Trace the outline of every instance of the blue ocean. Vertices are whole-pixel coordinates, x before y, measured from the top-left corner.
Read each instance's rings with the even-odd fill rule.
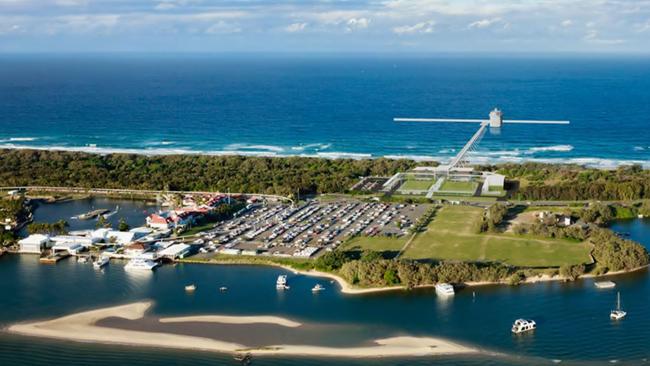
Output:
[[[568,162],[604,167],[635,163],[650,166],[650,62],[649,58],[626,56],[471,56],[455,55],[399,57],[390,56],[198,55],[6,55],[0,57],[0,148],[33,148],[99,152],[132,152],[152,154],[196,153],[276,156],[298,155],[334,158],[400,157],[443,161],[453,156],[478,127],[470,124],[393,123],[393,117],[485,118],[493,107],[502,108],[507,119],[556,119],[572,121],[569,126],[507,125],[486,135],[472,160],[479,163],[521,161]]]

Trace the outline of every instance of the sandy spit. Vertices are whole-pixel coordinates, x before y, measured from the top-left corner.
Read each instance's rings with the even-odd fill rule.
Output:
[[[277,355],[293,355],[365,358],[380,357],[419,356],[476,353],[477,350],[442,339],[425,337],[396,337],[374,340],[376,345],[344,348],[323,347],[316,345],[272,345],[251,348],[241,344],[220,341],[215,339],[167,333],[138,331],[96,326],[95,323],[102,319],[114,317],[136,320],[143,317],[152,304],[150,301],[130,304],[87,311],[50,320],[15,324],[7,328],[8,332],[29,336],[60,339],[72,341],[181,349],[210,351],[222,353],[248,352],[252,354]],[[259,322],[259,317],[242,317],[236,321],[235,317],[205,316],[203,317],[188,317],[186,321],[196,322],[202,318],[206,321],[235,321],[239,324]],[[262,317],[262,320],[294,326],[296,323],[286,319],[271,317]],[[167,322],[171,320],[180,322],[182,318],[166,318]]]

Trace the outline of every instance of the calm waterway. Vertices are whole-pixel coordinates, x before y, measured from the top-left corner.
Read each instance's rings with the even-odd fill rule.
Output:
[[[442,337],[483,349],[502,353],[506,356],[466,356],[360,360],[292,357],[256,357],[253,364],[260,365],[527,365],[550,364],[562,359],[562,364],[581,365],[606,365],[615,360],[620,364],[637,365],[647,363],[650,356],[650,276],[647,271],[614,277],[629,317],[618,323],[610,321],[608,312],[614,306],[616,290],[596,290],[591,279],[572,283],[547,283],[515,287],[491,286],[461,291],[452,299],[443,302],[430,290],[350,296],[342,294],[327,280],[288,274],[291,290],[280,294],[274,288],[275,277],[284,271],[269,267],[192,265],[165,266],[146,276],[134,276],[123,271],[123,263],[113,261],[103,272],[95,271],[91,266],[66,259],[56,266],[40,265],[35,256],[6,255],[0,258],[0,327],[19,321],[54,317],[89,309],[149,299],[155,300],[154,315],[211,314],[251,315],[266,314],[282,316],[304,322],[352,326],[353,331],[342,335],[327,332],[324,338],[372,339],[395,335],[406,335]],[[168,365],[237,364],[230,355],[78,343],[37,339],[0,333],[0,359],[3,365],[142,365],[149,364]],[[650,220],[634,220],[616,223],[613,229],[630,233],[631,238],[650,246]],[[540,326],[535,333],[523,336],[512,336],[509,329],[512,321],[519,317],[534,318]],[[309,289],[316,283],[322,283],[328,289],[316,296]],[[182,287],[193,282],[199,287],[194,295],[187,295]],[[222,294],[216,289],[223,284],[231,290]],[[335,339],[323,339],[331,344]]]

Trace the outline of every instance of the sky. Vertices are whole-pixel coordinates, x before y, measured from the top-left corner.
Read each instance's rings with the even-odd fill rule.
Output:
[[[353,53],[419,53],[434,54],[438,52],[537,53],[573,52],[584,53],[650,53],[650,0],[346,0],[154,0],[0,0],[0,53],[45,52],[195,52],[218,53],[240,52]]]

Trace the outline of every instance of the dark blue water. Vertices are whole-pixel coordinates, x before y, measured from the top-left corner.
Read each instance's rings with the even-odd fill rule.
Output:
[[[64,149],[96,151],[144,151],[150,153],[198,152],[276,155],[345,156],[361,157],[394,156],[449,158],[474,133],[474,125],[395,124],[391,119],[396,116],[482,118],[496,105],[505,110],[506,117],[517,119],[571,119],[571,126],[505,126],[502,131],[485,136],[477,161],[520,161],[524,160],[569,161],[609,166],[624,162],[650,162],[650,61],[646,58],[603,57],[525,58],[479,58],[447,57],[431,58],[255,56],[238,57],[196,56],[40,56],[0,56],[0,147],[56,147]]]
[[[196,265],[165,266],[146,276],[125,273],[120,262],[114,262],[103,272],[94,271],[91,266],[68,260],[55,266],[39,265],[35,256],[6,255],[0,258],[0,309],[0,327],[18,321],[60,316],[82,310],[148,299],[155,300],[153,315],[210,314],[277,315],[305,322],[350,327],[355,331],[341,335],[352,341],[398,335],[430,336],[443,337],[488,351],[500,352],[503,356],[408,358],[377,360],[345,360],[292,357],[258,357],[254,363],[261,365],[516,365],[552,364],[554,360],[563,360],[562,365],[604,365],[614,361],[626,365],[645,364],[650,357],[650,275],[646,271],[612,278],[621,294],[623,305],[630,315],[621,322],[611,322],[609,312],[614,305],[616,291],[595,289],[592,279],[570,283],[548,283],[515,287],[501,286],[482,287],[460,291],[452,300],[442,301],[431,291],[425,290],[356,296],[342,295],[328,281],[288,273],[292,290],[279,294],[274,287],[275,278],[282,270],[267,267]],[[188,352],[83,344],[35,339],[0,333],[0,359],[7,365],[58,365],[81,364],[110,365],[155,365],[234,364],[229,356],[198,352]],[[650,221],[633,220],[616,223],[614,229],[630,233],[633,239],[650,245]],[[531,317],[539,323],[536,333],[523,336],[511,336],[509,326],[518,317]],[[318,282],[329,288],[315,297],[309,289]],[[188,283],[195,283],[198,288],[194,295],[187,295],[182,288]],[[325,342],[336,342],[335,334],[324,334]],[[224,285],[230,289],[226,294],[215,289]]]
[[[111,199],[99,197],[92,197],[92,198],[73,200],[51,204],[39,201],[33,209],[33,217],[35,222],[55,222],[59,220],[64,220],[69,224],[68,231],[83,230],[92,230],[96,228],[97,224],[97,219],[83,220],[75,219],[72,217],[98,209],[105,209],[110,210],[109,215],[105,221],[105,224],[109,224],[116,230],[121,219],[123,219],[131,228],[145,225],[145,219],[149,214],[157,212],[159,207],[154,204],[139,200],[125,200]],[[24,235],[26,229],[22,231]]]

